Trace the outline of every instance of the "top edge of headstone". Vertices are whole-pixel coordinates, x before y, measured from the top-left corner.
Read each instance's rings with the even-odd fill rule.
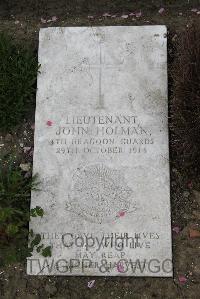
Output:
[[[84,29],[89,28],[93,29],[98,28],[106,28],[106,29],[110,28],[114,29],[115,28],[128,28],[147,29],[153,28],[155,29],[156,27],[162,29],[167,32],[167,26],[165,25],[137,25],[139,26],[133,25],[135,26],[131,25],[125,26],[120,25],[112,26],[105,26],[101,25],[103,26],[65,26],[67,27],[62,26],[58,26],[50,27],[40,28],[39,33],[50,30],[61,29],[59,28],[66,29],[76,29],[74,28],[80,29]]]

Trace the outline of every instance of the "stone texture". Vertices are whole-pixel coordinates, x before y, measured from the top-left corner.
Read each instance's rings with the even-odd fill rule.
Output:
[[[27,270],[28,274],[49,275],[162,276],[172,276],[171,267],[171,243],[168,138],[167,65],[167,43],[165,26],[118,26],[114,27],[85,27],[51,28],[41,29],[39,41],[39,62],[41,66],[38,83],[35,131],[34,173],[38,173],[41,183],[40,187],[41,191],[32,193],[31,207],[41,206],[46,213],[42,219],[34,218],[29,226],[42,236],[42,242],[45,246],[52,245],[52,257],[45,259],[35,252],[32,259],[27,259]]]

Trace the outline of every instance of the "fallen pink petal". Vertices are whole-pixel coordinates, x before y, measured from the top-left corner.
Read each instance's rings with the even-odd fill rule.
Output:
[[[120,211],[119,210],[118,217],[122,217],[125,216],[125,211]]]
[[[52,126],[53,122],[50,120],[49,120],[46,122],[47,126]]]
[[[20,23],[21,22],[17,20],[14,22],[16,25]]]
[[[194,8],[190,10],[192,11],[190,12],[194,12],[194,13],[198,12],[198,9]]]
[[[31,127],[32,130],[35,130],[35,124],[32,124]]]
[[[185,284],[187,282],[187,278],[183,275],[180,275],[178,278],[178,279],[180,283],[181,284]]]
[[[172,231],[176,233],[177,234],[181,233],[180,232],[180,227],[176,226],[172,228]]]
[[[142,12],[140,11],[141,12],[138,12],[134,15],[138,18],[142,16]]]
[[[118,16],[116,15],[111,15],[111,18],[116,18]]]
[[[159,8],[161,9],[157,12],[160,14],[163,14],[165,10],[164,8]]]
[[[122,264],[123,263],[118,262],[117,265],[117,271],[121,273],[122,273],[126,272],[124,270],[124,268]]]
[[[95,282],[95,280],[92,280],[88,282],[88,288],[92,288],[94,286]]]
[[[135,16],[135,13],[129,13],[129,16]]]
[[[94,19],[94,16],[89,15],[88,18],[89,19]]]
[[[54,22],[55,22],[59,19],[58,18],[57,16],[53,16],[51,20]]]

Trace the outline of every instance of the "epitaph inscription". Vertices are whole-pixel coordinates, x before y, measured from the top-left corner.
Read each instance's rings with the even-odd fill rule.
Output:
[[[34,173],[38,173],[40,180],[40,191],[32,192],[31,207],[40,206],[44,209],[44,216],[40,219],[36,218],[31,220],[30,227],[36,233],[40,233],[43,245],[52,247],[52,256],[45,258],[38,253],[36,247],[32,257],[27,260],[27,273],[35,275],[53,275],[142,276],[172,276],[169,183],[167,87],[167,75],[166,28],[162,26],[119,26],[115,27],[77,27],[41,29],[39,41],[39,61],[41,68],[38,78],[38,85],[35,128]]]

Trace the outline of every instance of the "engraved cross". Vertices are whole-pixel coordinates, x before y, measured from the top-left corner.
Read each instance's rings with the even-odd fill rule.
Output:
[[[89,64],[88,67],[91,68],[95,69],[99,69],[99,87],[98,96],[97,109],[104,109],[104,95],[102,89],[102,78],[103,70],[106,69],[118,69],[119,71],[119,67],[124,64],[124,61],[122,61],[116,64],[106,64],[105,61],[105,57],[103,56],[102,49],[102,43],[100,40],[99,47],[99,64]]]

